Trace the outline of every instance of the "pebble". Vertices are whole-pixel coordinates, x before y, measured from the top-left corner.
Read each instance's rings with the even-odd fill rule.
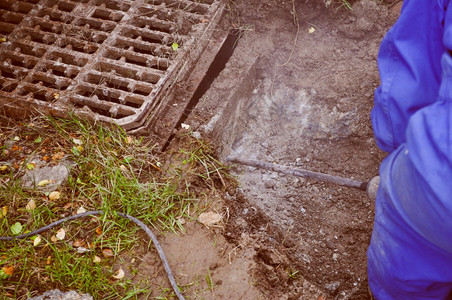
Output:
[[[334,294],[338,289],[340,285],[340,282],[334,281],[336,282],[330,282],[332,283],[325,284],[325,288],[330,294]]]

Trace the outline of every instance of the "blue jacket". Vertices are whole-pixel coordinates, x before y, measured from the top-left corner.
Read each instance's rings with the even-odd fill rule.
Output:
[[[376,299],[450,299],[452,288],[452,55],[452,7],[448,10],[449,0],[405,0],[398,20],[383,39],[378,57],[381,84],[375,93],[375,105],[371,114],[373,128],[378,146],[389,154],[380,167],[381,184],[377,195],[375,221],[371,242],[368,252],[368,267],[369,285]]]

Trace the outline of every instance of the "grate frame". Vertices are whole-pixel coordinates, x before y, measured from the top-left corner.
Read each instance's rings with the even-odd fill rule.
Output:
[[[72,113],[108,123],[116,123],[128,131],[141,132],[144,127],[152,126],[166,112],[174,86],[185,79],[196,64],[212,36],[216,25],[220,21],[225,5],[221,0],[140,0],[4,0],[0,5],[0,57],[0,105],[10,111],[27,112],[34,110],[57,116],[65,116]],[[174,42],[179,46],[173,49]]]

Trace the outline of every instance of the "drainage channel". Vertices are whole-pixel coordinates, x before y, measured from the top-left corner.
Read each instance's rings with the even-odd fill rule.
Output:
[[[192,111],[196,106],[202,97],[207,91],[210,87],[213,82],[219,75],[221,71],[225,68],[226,64],[229,60],[233,53],[242,32],[238,29],[232,29],[222,43],[220,47],[208,69],[205,75],[192,95],[179,119],[180,120],[176,123],[175,130],[177,130],[181,125],[188,117]],[[165,151],[174,137],[176,136],[173,132],[167,140],[162,148],[162,151]]]
[[[224,10],[224,4],[219,0],[145,0],[139,1],[117,0],[2,0],[0,6],[0,105],[9,114],[15,111],[25,113],[35,110],[58,116],[66,116],[71,113],[110,123],[116,123],[128,131],[151,126],[163,115],[176,82],[184,80],[203,52]]]

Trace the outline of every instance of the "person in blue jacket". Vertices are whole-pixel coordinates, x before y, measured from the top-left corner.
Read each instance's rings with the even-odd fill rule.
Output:
[[[374,227],[368,253],[368,274],[369,286],[375,298],[380,300],[397,299],[452,299],[452,71],[452,10],[449,6],[449,0],[405,0],[398,20],[383,39],[378,58],[381,84],[375,92],[375,104],[371,116],[376,142],[381,149],[389,153],[380,166],[380,184],[377,194]]]

